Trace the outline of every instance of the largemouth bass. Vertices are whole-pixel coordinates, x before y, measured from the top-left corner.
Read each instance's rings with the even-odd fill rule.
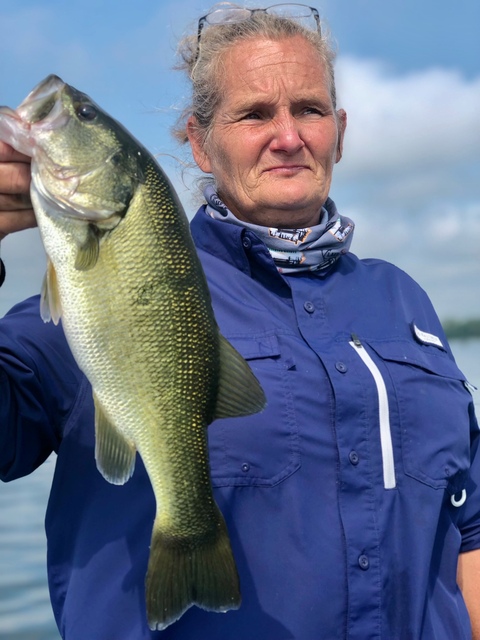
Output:
[[[16,110],[0,107],[0,138],[32,159],[31,197],[47,256],[47,271],[41,293],[41,313],[43,320],[61,320],[72,354],[92,386],[95,407],[96,461],[99,470],[110,483],[123,484],[133,475],[137,450],[140,454],[151,481],[157,503],[146,583],[147,618],[151,629],[162,629],[176,620],[193,604],[210,611],[226,611],[240,606],[239,581],[226,526],[211,489],[206,428],[215,418],[244,415],[262,410],[265,403],[264,392],[245,361],[220,334],[215,321],[206,280],[190,235],[187,218],[170,182],[152,156],[122,126],[104,112],[88,97],[54,76],[49,76],[29,94]]]

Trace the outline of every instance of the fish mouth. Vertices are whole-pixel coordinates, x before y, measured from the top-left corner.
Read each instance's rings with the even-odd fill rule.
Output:
[[[20,152],[33,157],[36,146],[33,129],[51,130],[64,126],[68,121],[69,117],[62,100],[62,94],[66,85],[58,76],[50,75],[36,86],[15,110],[5,106],[0,107],[0,131],[3,140]]]
[[[53,113],[58,104],[57,111],[61,109],[61,101],[60,97],[63,90],[66,85],[58,76],[52,74],[39,83],[28,95],[19,106],[16,111],[19,118],[26,124],[33,125],[41,122],[48,118],[48,120],[52,120],[52,115],[56,116],[60,114]]]

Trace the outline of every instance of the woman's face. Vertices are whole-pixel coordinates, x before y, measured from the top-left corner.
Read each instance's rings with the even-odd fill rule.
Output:
[[[231,211],[241,220],[265,226],[300,228],[318,223],[320,209],[328,196],[334,164],[341,159],[343,136],[346,124],[345,111],[334,112],[328,77],[324,65],[315,49],[299,35],[278,41],[256,39],[236,44],[225,54],[221,83],[221,100],[216,112],[212,128],[203,146],[196,130],[194,116],[188,122],[188,133],[195,161],[204,172],[213,174],[219,195]]]

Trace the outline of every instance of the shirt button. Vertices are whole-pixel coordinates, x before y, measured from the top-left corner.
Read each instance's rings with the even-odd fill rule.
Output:
[[[242,242],[244,248],[248,250],[249,249],[251,248],[252,244],[251,240],[248,236],[244,236]]]
[[[340,361],[335,364],[336,369],[340,372],[343,373],[345,373],[346,372],[348,368],[346,364]]]
[[[349,459],[352,465],[357,465],[359,462],[359,456],[357,452],[353,450],[349,453]]]
[[[358,559],[358,563],[361,569],[365,571],[369,569],[369,561],[368,557],[365,554],[361,554]]]
[[[249,463],[243,463],[241,468],[243,472],[248,472],[250,468],[250,467]]]
[[[314,313],[315,309],[315,308],[314,304],[310,301],[306,301],[304,304],[304,308],[307,312],[311,314]]]

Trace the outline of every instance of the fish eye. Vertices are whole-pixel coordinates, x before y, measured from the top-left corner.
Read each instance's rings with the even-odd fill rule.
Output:
[[[95,119],[97,115],[97,110],[92,105],[88,104],[82,104],[77,107],[76,112],[77,116],[82,120],[87,121],[91,121]]]

